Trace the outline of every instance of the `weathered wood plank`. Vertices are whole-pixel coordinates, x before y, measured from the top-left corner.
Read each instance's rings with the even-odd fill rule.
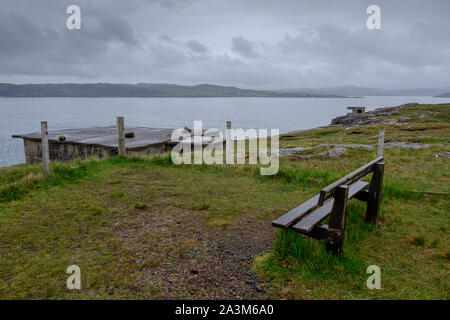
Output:
[[[117,122],[118,142],[118,155],[121,156],[126,156],[125,138],[124,133],[124,117],[117,117]]]
[[[382,196],[382,187],[384,171],[384,162],[380,162],[375,165],[374,170],[373,176],[371,182],[368,193],[367,205],[366,216],[365,221],[369,223],[376,223],[378,218]]]
[[[48,125],[46,121],[42,121],[41,124],[41,142],[42,154],[42,158],[44,173],[44,177],[48,177],[50,174],[50,160],[49,151],[48,130]]]
[[[294,230],[305,234],[312,230],[315,225],[316,225],[326,218],[331,212],[333,208],[334,203],[334,199],[327,202],[321,207],[311,213],[292,227]],[[359,181],[349,186],[348,199],[354,198],[353,197],[366,187],[370,183],[363,181]]]
[[[360,179],[372,171],[374,165],[379,162],[383,161],[383,157],[377,157],[377,158],[361,167],[350,173],[326,187],[321,190],[319,198],[319,205],[323,204],[325,200],[333,196],[336,188],[340,186],[345,184],[349,185]]]
[[[329,229],[337,231],[338,235],[334,242],[328,242],[326,246],[327,250],[331,251],[335,254],[340,254],[343,250],[344,238],[345,234],[346,218],[346,210],[349,197],[349,187],[346,185],[342,185],[336,188],[334,203],[332,211],[330,216],[329,223]]]
[[[321,207],[314,211],[309,215],[307,217],[300,221],[291,228],[294,230],[303,233],[307,233],[312,230],[315,225],[319,223],[327,217],[330,213],[332,209],[334,201],[334,199],[326,203]]]
[[[288,228],[301,218],[310,212],[318,207],[317,203],[319,198],[319,194],[318,194],[292,210],[272,222],[272,226],[282,228]]]

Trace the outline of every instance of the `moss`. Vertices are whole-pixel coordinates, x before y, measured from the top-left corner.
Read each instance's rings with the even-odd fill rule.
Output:
[[[93,206],[89,208],[89,212],[93,215],[97,215],[102,214],[105,210],[104,208],[97,206]]]
[[[142,202],[135,202],[134,207],[137,209],[145,209],[147,206],[147,204]]]

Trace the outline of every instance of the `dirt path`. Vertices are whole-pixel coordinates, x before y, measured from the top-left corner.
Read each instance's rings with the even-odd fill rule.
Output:
[[[113,233],[120,237],[127,255],[132,260],[127,263],[130,269],[128,273],[134,274],[133,278],[139,279],[139,283],[132,285],[137,297],[165,299],[193,298],[200,299],[265,299],[267,284],[252,271],[253,258],[261,252],[270,250],[275,232],[269,220],[262,221],[244,213],[226,228],[211,227],[207,225],[211,218],[207,210],[193,209],[173,205],[175,197],[166,197],[142,210],[125,211],[114,214]],[[125,187],[130,193],[137,192],[140,184],[136,177],[130,176],[123,180],[121,190]]]
[[[120,234],[126,241],[129,254],[133,256],[137,265],[143,265],[142,272],[143,283],[139,288],[144,291],[157,289],[155,293],[156,297],[164,299],[190,298],[205,299],[260,299],[265,297],[266,289],[266,283],[258,278],[251,268],[253,259],[260,252],[269,250],[273,240],[273,231],[269,221],[264,225],[245,219],[240,226],[230,227],[225,230],[220,230],[205,227],[199,220],[199,216],[194,212],[174,210],[169,210],[163,214],[160,210],[158,220],[153,219],[152,214],[143,213],[139,216],[141,229],[128,229]],[[182,224],[175,222],[176,230],[167,227],[167,222],[182,220]]]

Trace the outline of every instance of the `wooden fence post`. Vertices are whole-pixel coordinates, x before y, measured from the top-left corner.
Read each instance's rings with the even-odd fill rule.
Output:
[[[379,132],[378,147],[378,151],[377,155],[378,157],[383,156],[384,140],[384,136],[385,132],[384,127],[382,130],[381,128]]]
[[[118,142],[118,155],[121,156],[126,156],[125,138],[124,133],[124,117],[117,117],[117,122]]]
[[[333,243],[326,243],[326,249],[333,252],[334,254],[338,254],[343,251],[344,239],[345,235],[346,215],[346,211],[348,200],[348,196],[349,188],[347,185],[343,185],[336,188],[335,193],[333,208],[329,218],[329,230],[336,234],[333,238]]]
[[[49,147],[48,136],[48,126],[46,121],[42,121],[41,124],[41,138],[42,156],[42,160],[44,172],[44,177],[48,177],[51,174],[50,169]]]
[[[382,198],[382,187],[384,172],[384,162],[380,162],[375,164],[372,178],[369,189],[367,200],[367,206],[365,222],[372,223],[376,224],[379,214],[380,206]]]
[[[231,121],[227,121],[226,124],[226,148],[226,164],[232,164],[234,155],[232,154],[231,150],[234,150],[234,145],[232,141],[231,140]]]

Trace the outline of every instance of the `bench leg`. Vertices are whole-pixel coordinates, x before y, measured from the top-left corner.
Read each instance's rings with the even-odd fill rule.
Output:
[[[376,224],[379,214],[382,197],[382,187],[384,171],[384,162],[375,163],[373,175],[369,189],[367,203],[367,208],[365,221],[368,223],[372,223]]]
[[[335,194],[335,198],[331,214],[329,220],[329,230],[334,233],[333,242],[327,242],[326,247],[328,251],[331,251],[335,254],[340,254],[343,250],[345,232],[346,216],[346,210],[348,201],[348,197],[349,187],[344,184],[336,189]]]

